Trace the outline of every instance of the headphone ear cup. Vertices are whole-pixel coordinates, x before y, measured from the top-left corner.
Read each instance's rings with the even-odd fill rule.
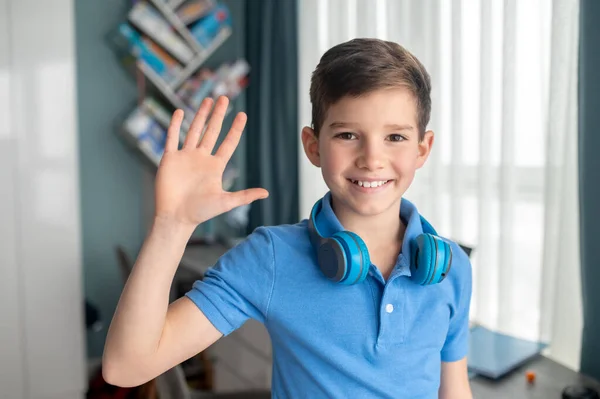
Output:
[[[335,234],[332,238],[338,241],[344,248],[346,260],[346,274],[344,278],[340,280],[340,283],[350,285],[364,281],[368,273],[370,266],[370,257],[365,243],[357,234],[347,231],[342,231]]]
[[[347,265],[348,263],[348,257],[346,256],[346,252],[342,243],[335,237],[325,239],[323,243],[319,246],[317,254],[318,262],[320,268],[323,274],[329,279],[335,282],[340,282],[346,278],[348,269]]]
[[[421,285],[435,284],[441,282],[447,274],[450,268],[452,257],[452,251],[450,245],[440,238],[434,235],[425,233],[420,235],[415,239],[416,243],[412,246],[411,261],[411,279]]]
[[[416,237],[414,244],[411,247],[411,261],[410,265],[411,271],[411,279],[416,283],[422,285],[426,285],[426,282],[430,279],[431,272],[434,267],[433,249],[432,248],[434,245],[429,234],[422,234]]]
[[[452,251],[451,246],[447,242],[440,238],[436,236],[431,236],[436,244],[437,252],[437,266],[434,271],[431,280],[430,284],[435,284],[440,282],[444,280],[448,273],[450,269],[452,261]]]

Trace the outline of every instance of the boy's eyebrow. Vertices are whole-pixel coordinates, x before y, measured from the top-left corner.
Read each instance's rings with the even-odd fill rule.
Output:
[[[343,122],[339,121],[335,121],[330,124],[329,127],[332,128],[354,127],[358,127],[359,126],[358,124]]]
[[[397,131],[408,130],[412,131],[413,129],[413,127],[412,126],[407,124],[403,125],[393,124],[388,124],[384,126],[387,129]]]
[[[359,126],[358,124],[338,121],[335,121],[328,126],[331,128],[358,128]],[[406,130],[410,130],[410,131],[414,130],[412,126],[407,124],[402,125],[394,124],[386,124],[384,127],[389,130],[399,131]]]

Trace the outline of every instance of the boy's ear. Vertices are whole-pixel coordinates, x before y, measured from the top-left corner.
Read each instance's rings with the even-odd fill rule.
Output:
[[[434,141],[434,135],[433,131],[429,130],[430,131],[426,131],[422,141],[418,143],[418,148],[417,169],[421,168],[425,163],[431,151]]]
[[[317,167],[320,167],[320,163],[319,144],[318,139],[313,129],[309,127],[304,127],[302,130],[302,141],[304,150],[307,157],[312,164]]]

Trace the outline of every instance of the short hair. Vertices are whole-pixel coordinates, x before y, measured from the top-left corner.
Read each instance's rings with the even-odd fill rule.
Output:
[[[358,97],[380,89],[399,87],[404,87],[412,93],[416,101],[419,136],[419,140],[423,139],[426,128],[429,122],[431,110],[431,86],[430,77],[425,68],[417,58],[402,46],[394,42],[371,38],[356,38],[333,47],[324,53],[311,77],[310,96],[312,107],[312,125],[317,137],[324,121],[329,107],[346,96]]]

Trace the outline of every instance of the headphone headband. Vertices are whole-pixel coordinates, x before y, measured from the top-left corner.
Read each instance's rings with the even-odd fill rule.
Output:
[[[309,224],[309,228],[315,231],[317,235],[317,241],[313,244],[317,245],[322,243],[324,239],[324,235],[322,233],[319,229],[316,219],[317,215],[319,214],[323,207],[322,203],[324,199],[319,199],[313,206],[308,220]],[[423,216],[419,214],[420,219],[422,227],[424,233],[431,234],[437,236],[438,234],[434,228]]]
[[[317,223],[317,217],[323,209],[323,201],[327,196],[315,202],[308,220],[308,227],[311,243],[317,253],[317,260],[323,273],[328,279],[344,284],[353,284],[363,281],[366,277],[371,264],[367,246],[359,236],[352,232],[343,230],[336,233],[331,236],[324,236]],[[434,284],[440,282],[444,279],[450,268],[452,260],[452,253],[450,245],[438,236],[434,228],[423,216],[419,214],[423,233],[412,239],[410,245],[410,254],[406,254],[410,259],[411,279],[417,283],[423,285]],[[408,207],[412,205],[407,201]]]
[[[325,240],[324,236],[318,228],[316,218],[322,208],[322,199],[315,203],[311,211],[310,216],[308,220],[308,226],[310,231],[315,234],[310,234],[311,241],[314,247],[318,248]]]
[[[421,223],[422,225],[423,232],[427,234],[431,234],[436,236],[438,235],[436,231],[433,227],[423,216],[419,214]]]

